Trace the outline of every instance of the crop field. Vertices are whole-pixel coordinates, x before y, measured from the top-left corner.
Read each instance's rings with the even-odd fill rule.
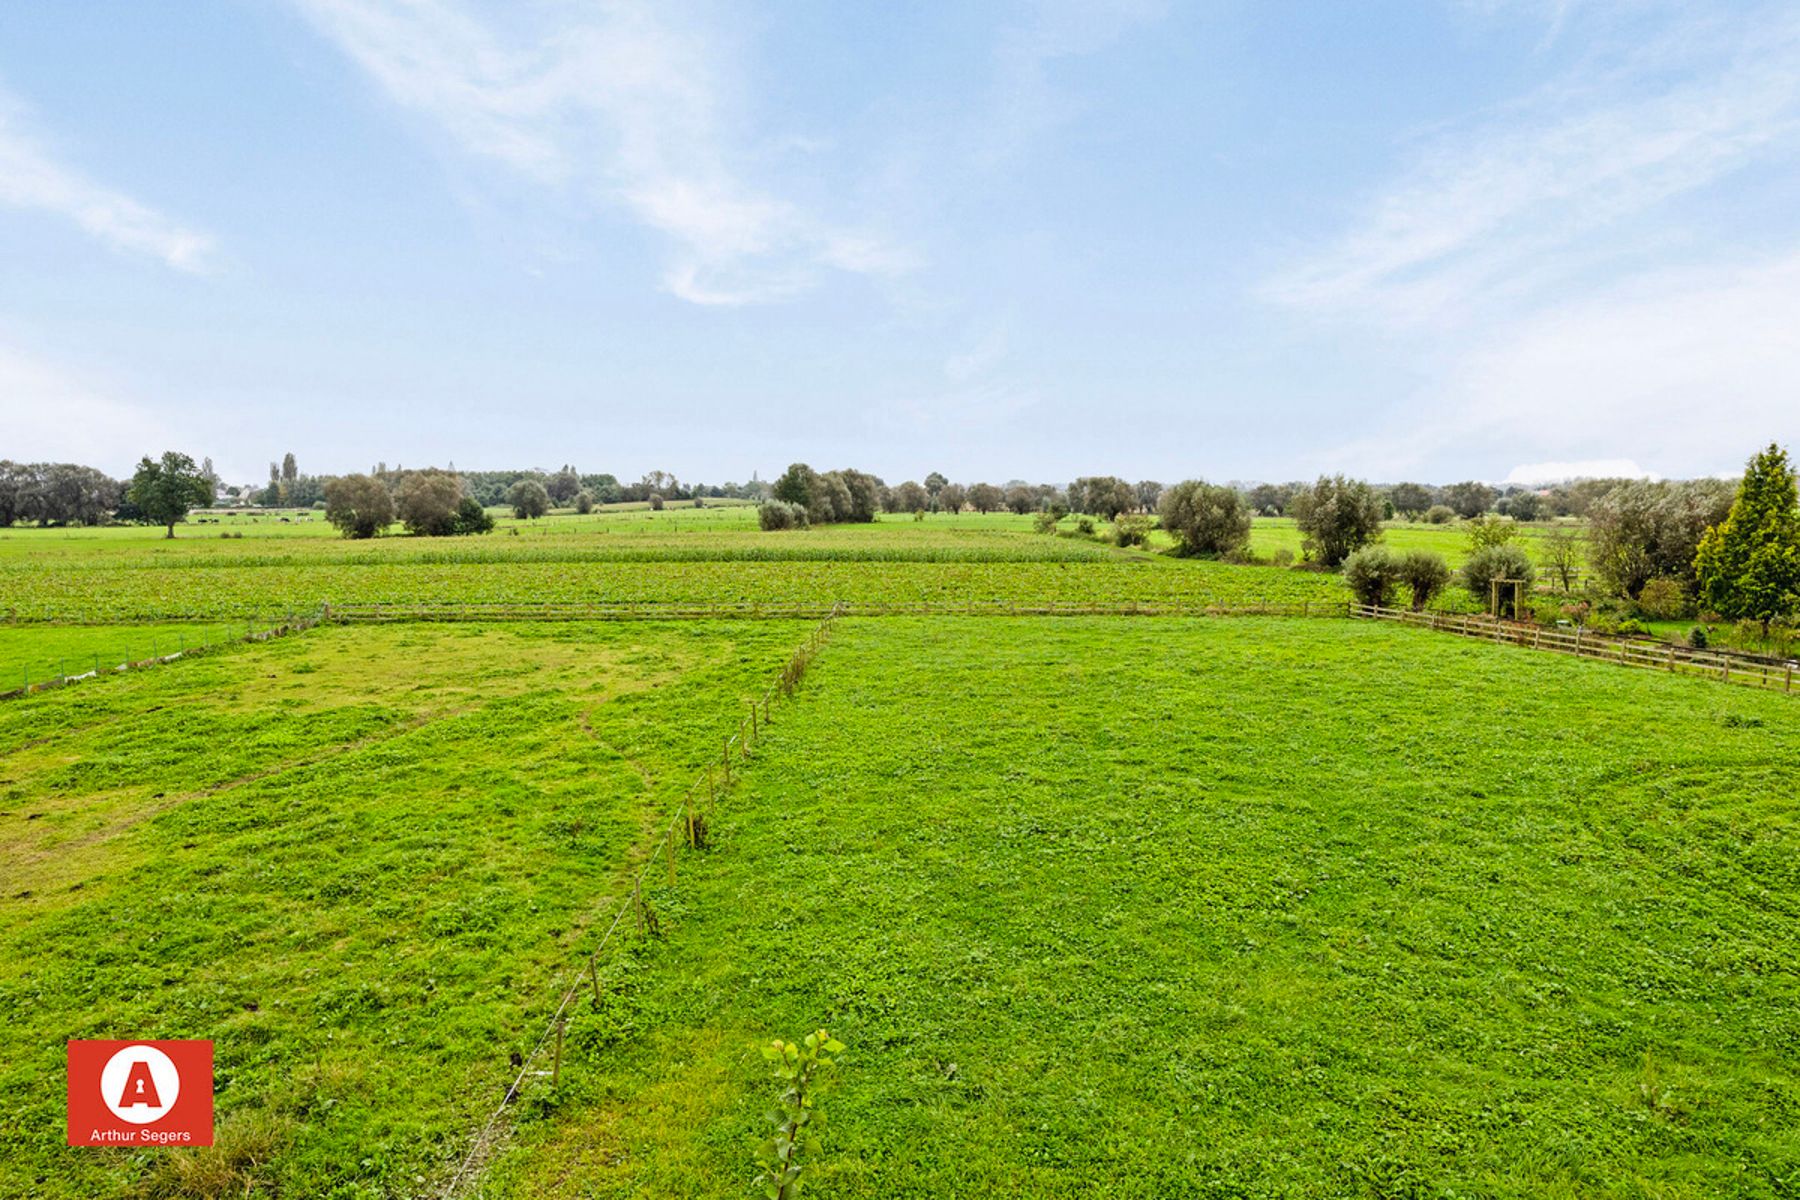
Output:
[[[497,1098],[510,1052],[536,1030],[554,966],[616,884],[649,822],[677,795],[802,635],[789,622],[330,627],[0,705],[0,1006],[8,1026],[0,1083],[9,1099],[0,1127],[0,1196],[205,1195],[166,1152],[70,1151],[62,1146],[62,1042],[127,1029],[216,1040],[220,1154],[268,1159],[261,1186],[294,1196],[390,1196],[419,1191]]]
[[[378,539],[374,541],[72,541],[80,550],[57,555],[0,557],[0,614],[18,622],[150,623],[167,620],[257,620],[334,605],[593,603],[774,604],[1032,604],[1131,603],[1239,607],[1261,604],[1343,603],[1347,595],[1337,577],[1304,571],[1192,561],[1019,531],[909,528],[884,523],[855,538],[753,533],[647,536],[632,553],[622,553],[606,533],[538,539],[462,541],[446,547],[441,539]]]
[[[666,941],[638,943],[609,1009],[576,1022],[564,1094],[530,1121],[492,1176],[497,1196],[740,1196],[770,1090],[758,1042],[823,1024],[851,1047],[825,1099],[828,1145],[811,1190],[832,1197],[1055,1196],[1787,1196],[1800,1172],[1799,736],[1783,698],[1710,691],[1689,682],[1375,626],[1267,620],[1129,622],[953,619],[844,621],[791,718],[778,723],[718,824],[718,844],[662,902],[674,921]]]

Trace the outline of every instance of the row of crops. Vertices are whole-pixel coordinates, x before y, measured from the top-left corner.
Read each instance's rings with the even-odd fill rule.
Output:
[[[427,604],[813,604],[840,601],[857,606],[936,604],[1129,604],[1240,607],[1344,601],[1346,594],[1337,577],[1305,571],[1215,563],[1116,559],[1093,562],[980,562],[742,561],[361,563],[289,564],[278,567],[41,567],[0,569],[0,619],[24,622],[128,622],[238,618],[310,610],[320,605]]]

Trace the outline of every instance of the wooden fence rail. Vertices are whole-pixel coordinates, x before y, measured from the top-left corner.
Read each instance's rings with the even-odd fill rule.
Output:
[[[1671,643],[1604,636],[1576,627],[1572,631],[1473,615],[1405,610],[1353,602],[1349,607],[1351,617],[1388,621],[1453,633],[1481,640],[1570,654],[1598,660],[1792,693],[1800,663],[1718,650],[1701,650]]]

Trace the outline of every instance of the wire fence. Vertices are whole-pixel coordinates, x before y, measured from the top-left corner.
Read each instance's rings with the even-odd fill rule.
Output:
[[[287,613],[268,624],[260,624],[269,618],[254,617],[242,623],[198,624],[192,628],[143,634],[136,647],[130,646],[133,636],[129,631],[116,635],[110,650],[85,650],[21,664],[16,686],[0,693],[0,700],[16,698],[93,679],[177,661],[232,645],[269,640],[316,626],[322,621],[322,611],[306,614]],[[122,648],[116,644],[121,639],[128,644]]]
[[[748,758],[770,721],[775,704],[794,693],[814,657],[830,637],[833,622],[840,612],[828,611],[759,698],[750,702],[734,733],[722,738],[719,759],[702,770],[682,795],[622,894],[601,902],[589,927],[604,929],[595,945],[557,980],[561,995],[530,1051],[519,1060],[515,1074],[495,1109],[475,1134],[468,1151],[441,1191],[443,1198],[453,1197],[480,1174],[480,1169],[497,1144],[506,1112],[530,1081],[548,1077],[553,1089],[560,1081],[564,1040],[575,999],[591,986],[596,1009],[602,1003],[601,954],[618,943],[625,928],[647,937],[660,933],[659,917],[645,896],[645,883],[660,864],[671,887],[677,883],[679,848],[700,849],[706,845],[708,817],[732,784],[734,763]],[[552,1056],[549,1070],[536,1066],[548,1052]]]
[[[1575,655],[1579,657],[1757,687],[1792,693],[1799,662],[1714,649],[1703,650],[1668,642],[1635,640],[1595,634],[1580,626],[1567,630],[1482,616],[1389,608],[1353,603],[1348,608],[1352,617],[1396,622],[1494,642]]]

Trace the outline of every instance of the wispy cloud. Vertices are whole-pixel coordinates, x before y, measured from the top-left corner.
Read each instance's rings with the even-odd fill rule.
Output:
[[[400,105],[436,124],[468,154],[490,159],[537,183],[566,188],[619,207],[669,239],[673,249],[662,283],[669,292],[694,303],[731,305],[779,300],[811,288],[828,271],[882,276],[909,269],[911,256],[874,232],[836,224],[751,181],[734,157],[719,90],[720,67],[706,39],[668,19],[668,5],[619,0],[587,8],[528,38],[502,35],[501,25],[449,0],[296,0],[302,10]]]
[[[176,222],[128,196],[95,183],[57,159],[29,126],[23,106],[14,98],[0,90],[0,205],[51,213],[68,220],[115,249],[150,255],[179,270],[194,272],[207,270],[213,247],[212,237]]]
[[[1308,316],[1331,318],[1351,337],[1374,331],[1393,352],[1421,366],[1419,390],[1376,418],[1371,435],[1321,450],[1317,458],[1389,478],[1430,471],[1434,463],[1484,461],[1496,476],[1511,462],[1553,468],[1619,458],[1669,473],[1727,467],[1742,457],[1744,441],[1800,437],[1791,384],[1800,372],[1800,225],[1760,225],[1754,239],[1740,234],[1711,204],[1717,196],[1739,205],[1781,198],[1758,183],[1790,172],[1800,159],[1800,18],[1783,9],[1747,7],[1699,18],[1677,8],[1652,13],[1657,32],[1606,30],[1579,54],[1580,67],[1518,101],[1433,133],[1339,240],[1264,286],[1263,297]]]
[[[1800,130],[1800,21],[1766,14],[1731,26],[1692,21],[1606,65],[1590,60],[1574,75],[1480,118],[1440,130],[1422,142],[1409,169],[1374,198],[1358,221],[1336,244],[1271,281],[1264,293],[1273,300],[1313,309],[1351,312],[1401,323],[1452,323],[1485,303],[1520,300],[1591,266],[1608,253],[1640,252],[1643,243],[1607,244],[1603,235],[1776,152],[1793,155]]]

